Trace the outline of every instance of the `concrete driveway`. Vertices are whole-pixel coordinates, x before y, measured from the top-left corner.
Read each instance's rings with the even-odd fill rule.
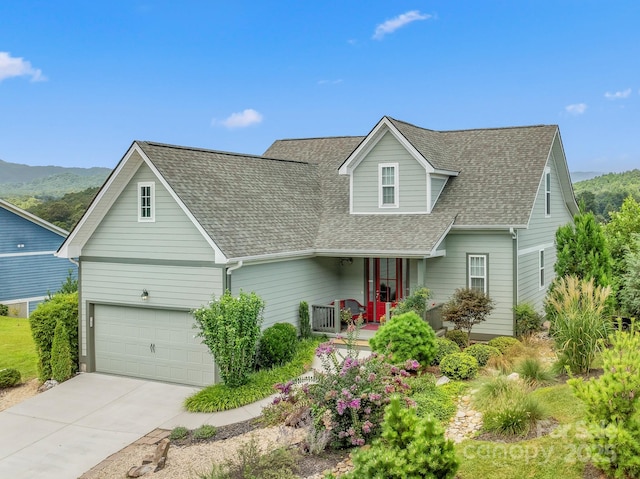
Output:
[[[0,413],[0,478],[24,479],[71,479],[76,478],[107,457],[157,428],[171,429],[179,425],[194,429],[203,424],[224,425],[258,416],[269,399],[235,410],[211,414],[186,413],[182,407],[183,400],[198,390],[198,388],[85,372],[48,391],[40,394]]]

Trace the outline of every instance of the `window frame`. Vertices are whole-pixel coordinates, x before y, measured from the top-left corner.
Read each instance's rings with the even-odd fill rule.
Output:
[[[545,249],[540,249],[538,253],[538,258],[539,280],[539,288],[540,290],[544,289],[546,285],[545,270]]]
[[[545,199],[545,217],[551,217],[551,172],[549,167],[546,167],[544,177]]]
[[[467,253],[467,287],[473,290],[472,281],[474,279],[483,279],[484,283],[482,284],[484,285],[483,292],[488,295],[489,290],[489,286],[488,281],[489,275],[488,271],[489,267],[489,254],[485,253]],[[472,275],[472,271],[471,264],[472,258],[483,258],[483,267],[484,271],[482,276]]]
[[[138,182],[137,187],[137,195],[138,217],[138,222],[155,222],[155,182]],[[143,188],[149,188],[149,205],[145,207],[149,211],[149,216],[143,215]]]
[[[378,186],[379,208],[399,208],[399,163],[380,163],[378,166]],[[383,172],[384,168],[393,168],[393,184],[383,184]],[[393,203],[384,203],[384,188],[393,188],[394,195],[394,199]]]

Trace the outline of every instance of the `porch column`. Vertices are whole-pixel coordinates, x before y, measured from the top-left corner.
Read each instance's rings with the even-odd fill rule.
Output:
[[[334,300],[334,320],[335,334],[339,334],[341,330],[341,316],[340,301],[341,300],[338,299]]]

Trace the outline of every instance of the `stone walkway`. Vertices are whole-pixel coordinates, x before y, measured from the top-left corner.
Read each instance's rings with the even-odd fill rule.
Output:
[[[467,395],[461,397],[458,403],[458,408],[456,413],[449,423],[444,436],[452,440],[457,444],[471,437],[482,428],[483,421],[481,412],[476,411],[472,408],[471,401],[471,396]]]

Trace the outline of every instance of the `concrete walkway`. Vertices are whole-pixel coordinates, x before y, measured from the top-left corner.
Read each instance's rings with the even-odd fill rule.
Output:
[[[79,375],[52,389],[22,402],[0,413],[0,478],[23,479],[72,479],[78,477],[102,460],[157,428],[171,429],[179,425],[192,428],[205,424],[220,426],[256,417],[260,414],[263,406],[271,402],[271,398],[234,410],[209,414],[185,412],[182,406],[184,399],[196,392],[199,388],[93,373]]]

